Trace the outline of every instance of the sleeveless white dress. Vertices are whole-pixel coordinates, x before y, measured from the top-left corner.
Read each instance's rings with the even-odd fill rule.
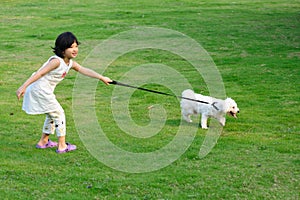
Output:
[[[57,84],[64,79],[66,75],[69,71],[73,63],[71,59],[69,65],[66,64],[63,59],[57,56],[53,56],[48,59],[48,61],[44,63],[42,67],[44,67],[51,59],[58,58],[60,61],[60,66],[54,70],[48,73],[35,82],[28,86],[25,92],[24,96],[22,109],[28,114],[41,114],[53,112],[62,108],[59,103],[56,99],[54,92],[54,90]]]

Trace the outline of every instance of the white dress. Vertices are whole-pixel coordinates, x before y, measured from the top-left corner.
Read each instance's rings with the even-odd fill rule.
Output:
[[[66,64],[63,59],[57,56],[53,56],[48,59],[48,61],[41,66],[44,67],[51,59],[58,58],[60,61],[60,66],[54,70],[48,73],[35,82],[28,86],[25,92],[24,96],[22,109],[28,114],[41,114],[53,112],[59,110],[61,107],[56,98],[54,91],[55,88],[58,83],[63,80],[66,75],[72,66],[73,63],[71,59],[69,65]]]

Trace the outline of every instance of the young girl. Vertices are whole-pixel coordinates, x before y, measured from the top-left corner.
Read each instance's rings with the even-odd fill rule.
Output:
[[[99,79],[107,85],[112,81],[109,77],[105,77],[90,69],[81,66],[76,62],[71,59],[76,57],[78,53],[78,47],[79,43],[76,37],[70,32],[66,32],[61,34],[57,37],[53,51],[56,55],[49,58],[47,62],[36,72],[17,90],[16,94],[18,99],[24,96],[22,109],[28,114],[46,114],[46,118],[44,123],[42,136],[36,146],[36,147],[41,149],[48,148],[57,147],[56,153],[63,153],[75,150],[77,146],[65,142],[66,131],[66,123],[64,111],[54,95],[54,90],[57,84],[62,81],[70,69],[77,71],[82,74],[90,77]],[[58,143],[54,142],[49,139],[49,135],[54,133],[55,130],[58,138]]]

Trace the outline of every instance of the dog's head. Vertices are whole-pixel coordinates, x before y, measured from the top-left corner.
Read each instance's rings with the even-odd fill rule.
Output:
[[[239,113],[239,109],[236,102],[232,99],[231,98],[227,98],[225,101],[226,109],[226,113],[229,115],[235,117],[233,118],[237,118],[237,113]]]

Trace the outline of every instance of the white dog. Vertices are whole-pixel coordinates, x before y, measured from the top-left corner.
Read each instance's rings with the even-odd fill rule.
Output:
[[[212,117],[218,120],[222,126],[226,126],[225,125],[226,118],[225,117],[226,113],[234,117],[235,118],[237,118],[237,113],[239,113],[239,109],[236,102],[232,99],[228,98],[224,100],[218,99],[208,96],[204,96],[200,94],[194,93],[194,91],[187,89],[182,92],[182,97],[184,97],[181,101],[181,109],[182,117],[188,122],[192,122],[191,118],[189,117],[192,115],[201,114],[201,125],[202,129],[207,129],[207,122],[208,118]],[[184,98],[194,99],[199,101],[208,102],[209,104],[202,103],[185,99]]]

